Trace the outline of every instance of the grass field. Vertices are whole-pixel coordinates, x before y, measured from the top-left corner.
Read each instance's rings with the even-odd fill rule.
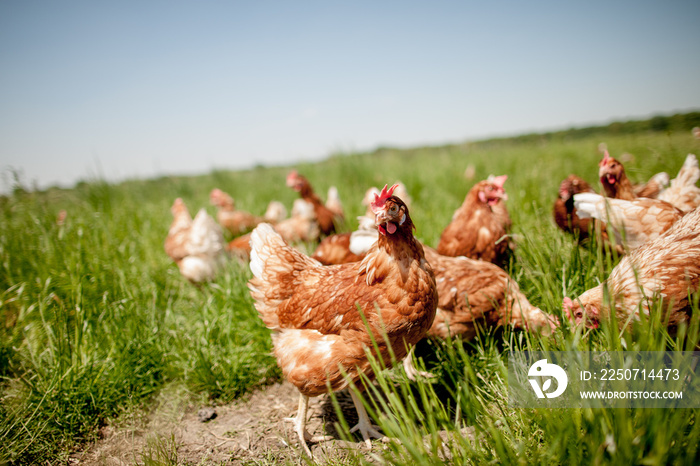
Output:
[[[285,176],[290,167],[260,167],[253,170],[110,184],[98,180],[79,184],[75,189],[32,192],[17,189],[12,196],[1,198],[0,265],[0,437],[0,464],[64,464],[70,453],[96,439],[101,425],[147,407],[164,388],[180,387],[191,397],[230,401],[281,378],[270,352],[269,334],[258,318],[245,285],[251,274],[247,267],[232,260],[215,282],[197,288],[183,279],[162,248],[171,220],[170,207],[175,197],[182,197],[192,213],[203,206],[214,215],[207,196],[215,186],[233,195],[240,209],[261,213],[273,198],[290,207],[297,194],[285,187]],[[442,464],[437,432],[456,432],[449,454],[455,464],[697,464],[700,459],[700,433],[696,410],[644,409],[581,409],[547,410],[509,409],[505,352],[511,349],[590,350],[694,350],[699,339],[697,311],[690,326],[672,338],[656,318],[622,334],[607,328],[586,332],[565,326],[548,338],[508,330],[484,333],[478,341],[431,343],[433,355],[425,361],[437,377],[430,383],[410,383],[404,379],[380,377],[375,386],[391,395],[371,410],[386,434],[401,440],[373,458],[393,464]],[[403,180],[412,198],[416,236],[432,247],[473,183],[491,174],[507,174],[508,206],[516,233],[522,238],[509,270],[534,305],[560,317],[562,297],[579,294],[605,278],[616,261],[595,247],[581,247],[555,227],[550,213],[560,180],[574,172],[593,182],[597,179],[598,144],[605,141],[614,157],[626,152],[634,156],[625,166],[632,181],[643,181],[662,169],[675,176],[688,152],[700,153],[700,142],[687,131],[580,137],[532,138],[402,150],[384,149],[365,154],[337,154],[320,163],[295,166],[324,198],[329,186],[337,185],[349,219],[346,232],[356,227],[352,219],[364,212],[360,200],[368,187]],[[467,165],[474,165],[476,178],[468,182],[463,174]],[[463,426],[473,426],[475,440],[459,435]],[[61,209],[68,213],[62,225],[56,221]],[[365,461],[361,455],[348,462]]]

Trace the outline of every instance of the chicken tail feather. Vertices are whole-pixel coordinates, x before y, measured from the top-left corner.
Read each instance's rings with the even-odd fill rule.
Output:
[[[671,181],[672,186],[693,186],[700,178],[700,168],[698,165],[698,160],[694,154],[688,154],[685,161],[676,178]]]

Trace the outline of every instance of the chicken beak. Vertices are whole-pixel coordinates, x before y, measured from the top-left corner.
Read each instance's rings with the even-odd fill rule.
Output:
[[[386,216],[385,212],[381,211],[375,214],[375,225],[381,234],[386,235],[386,227],[385,227],[387,223]]]
[[[386,236],[388,232],[390,234],[395,233],[397,229],[397,225],[389,220],[386,215],[385,211],[381,211],[376,214],[375,219],[375,224],[377,228],[380,233]]]

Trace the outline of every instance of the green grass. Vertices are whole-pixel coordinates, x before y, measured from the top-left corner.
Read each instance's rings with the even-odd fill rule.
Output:
[[[10,197],[0,198],[0,358],[0,437],[0,464],[58,464],[97,436],[99,428],[111,419],[150,403],[164,387],[180,383],[187,391],[227,402],[281,377],[270,350],[270,335],[257,317],[245,284],[251,275],[246,266],[231,261],[215,282],[197,288],[184,280],[162,249],[171,218],[169,208],[175,197],[182,197],[193,213],[202,206],[215,213],[208,203],[208,192],[216,186],[232,194],[241,209],[262,213],[272,198],[291,206],[296,194],[283,185],[288,167],[262,167],[242,172],[217,171],[201,177],[171,177],[113,185],[98,181],[79,184],[75,189],[28,192],[19,189]],[[622,336],[609,328],[593,332],[564,327],[549,339],[512,331],[485,331],[476,342],[429,342],[425,364],[438,376],[428,384],[410,383],[395,374],[379,377],[373,412],[384,431],[402,442],[392,443],[379,459],[396,464],[439,464],[447,451],[454,463],[591,464],[692,464],[698,460],[699,434],[694,410],[634,409],[515,410],[507,407],[506,363],[503,354],[511,349],[590,350],[617,349],[639,350],[694,349],[698,342],[698,318],[676,338],[669,337],[661,322],[646,322]],[[698,153],[700,144],[685,131],[568,139],[564,137],[532,138],[403,150],[385,149],[365,154],[336,154],[324,162],[297,166],[324,198],[329,186],[337,185],[347,213],[349,231],[363,210],[359,202],[368,186],[404,181],[413,199],[412,216],[420,239],[433,247],[472,183],[491,174],[507,174],[508,205],[516,233],[523,237],[509,270],[533,304],[560,316],[563,295],[575,296],[605,278],[615,263],[595,246],[583,248],[555,228],[550,214],[560,180],[574,172],[593,182],[597,179],[598,143],[605,140],[613,156],[629,151],[635,158],[625,164],[632,181],[642,181],[661,170],[676,174],[688,152]],[[174,464],[171,441],[151,445],[144,455],[153,464]],[[475,181],[465,181],[463,174],[468,164],[476,167]],[[437,438],[440,431],[454,432],[454,441],[446,444]],[[55,224],[60,210],[68,211],[64,225]],[[473,427],[473,435],[461,435],[464,426]]]

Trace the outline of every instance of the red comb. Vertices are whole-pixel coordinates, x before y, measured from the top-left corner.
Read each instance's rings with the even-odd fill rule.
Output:
[[[496,176],[491,179],[491,182],[497,186],[498,186],[503,189],[503,186],[508,177],[507,175],[503,175],[499,176]]]
[[[388,184],[383,188],[379,195],[374,194],[374,200],[370,203],[372,209],[376,214],[377,209],[383,207],[387,199],[392,196],[394,191],[399,185],[395,184],[390,188],[387,189]]]
[[[600,161],[599,166],[603,166],[607,165],[610,160],[612,159],[610,156],[608,151],[606,150],[605,150],[603,159]]]
[[[287,176],[286,178],[286,182],[287,186],[291,186],[294,182],[297,177],[298,177],[298,173],[296,170],[292,170]]]

